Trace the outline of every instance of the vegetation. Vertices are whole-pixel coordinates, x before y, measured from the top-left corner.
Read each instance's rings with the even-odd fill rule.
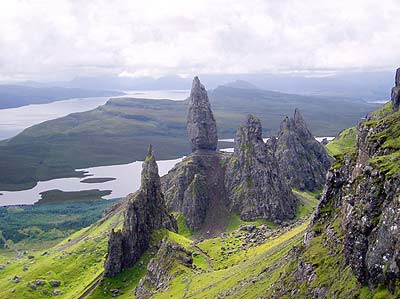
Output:
[[[351,127],[340,132],[338,136],[333,140],[326,145],[326,147],[327,151],[330,156],[335,157],[348,153],[354,152],[356,143],[356,127]]]
[[[101,197],[111,194],[111,190],[104,190],[102,191],[98,189],[91,189],[93,190],[71,191],[68,192],[60,190],[50,190],[40,193],[42,198],[36,204],[52,204],[69,202],[90,201],[96,201],[104,199]]]
[[[35,205],[4,207],[0,207],[0,248],[6,248],[0,251],[4,254],[11,254],[16,250],[22,251],[26,249],[39,248],[43,248],[43,244],[54,244],[54,242],[58,242],[81,228],[86,227],[97,221],[102,215],[105,209],[116,202],[116,200],[102,201],[74,203],[68,203],[48,205]]]
[[[374,127],[374,133],[368,138],[373,142],[380,142],[382,149],[387,150],[387,154],[372,158],[370,161],[373,166],[377,166],[388,178],[396,174],[400,175],[400,111],[394,112],[388,103],[376,112],[380,117],[365,124],[365,125]]]

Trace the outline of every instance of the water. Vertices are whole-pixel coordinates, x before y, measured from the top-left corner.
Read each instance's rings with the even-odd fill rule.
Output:
[[[136,98],[157,99],[167,99],[171,100],[178,101],[184,100],[189,97],[190,91],[191,90],[145,90],[139,91],[141,90],[137,90],[133,91],[124,91],[127,95],[119,96],[121,97],[125,97],[128,95],[130,97]]]
[[[49,120],[65,116],[71,113],[81,112],[94,109],[108,101],[109,97],[92,97],[90,98],[80,98],[64,100],[45,104],[37,104],[24,106],[16,108],[4,109],[0,109],[0,140],[11,138],[21,132],[25,129],[36,124]],[[184,100],[189,96],[189,90],[159,90],[157,91],[127,91],[125,97],[159,99]]]
[[[107,199],[124,197],[130,193],[137,191],[140,187],[142,164],[143,162],[138,161],[132,163],[119,165],[105,166],[89,168],[80,170],[86,171],[90,178],[115,178],[115,180],[101,183],[82,183],[83,178],[63,178],[40,182],[32,189],[20,191],[0,191],[0,206],[26,204],[32,204],[38,201],[41,197],[40,193],[48,190],[57,189],[64,191],[79,191],[95,189],[104,190],[111,190],[112,194],[103,197]],[[159,170],[161,176],[167,173],[176,163],[180,162],[184,158],[179,158],[172,160],[161,160],[157,162]]]

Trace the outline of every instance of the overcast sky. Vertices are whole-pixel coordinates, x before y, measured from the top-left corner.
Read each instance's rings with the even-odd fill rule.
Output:
[[[396,0],[263,0],[210,0],[157,0],[89,0],[85,1],[77,0],[5,0],[0,2],[0,80],[55,80],[87,75],[116,74],[123,76],[160,76],[168,74],[191,75],[197,73],[240,73],[318,71],[345,69],[393,69],[400,64],[400,1]]]

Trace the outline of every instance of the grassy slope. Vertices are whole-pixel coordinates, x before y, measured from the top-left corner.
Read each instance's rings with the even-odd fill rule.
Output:
[[[356,142],[356,127],[351,127],[340,132],[338,136],[333,140],[329,142],[326,146],[327,151],[330,156],[334,157],[338,155],[344,154],[350,151],[354,151]]]
[[[55,289],[61,290],[60,298],[77,298],[92,286],[92,282],[97,280],[102,272],[107,246],[107,232],[113,227],[119,227],[122,223],[122,217],[120,212],[104,222],[99,222],[72,235],[59,244],[49,249],[43,248],[39,251],[33,252],[34,258],[29,260],[25,254],[17,258],[9,254],[0,256],[0,265],[6,265],[0,276],[0,298],[7,298],[13,296],[28,298],[47,298],[52,296],[48,293]],[[228,255],[226,250],[223,254],[220,248],[224,245],[229,250],[236,250],[241,243],[243,232],[232,231],[242,225],[250,223],[241,221],[230,227],[231,233],[225,238],[215,238],[195,244],[188,238],[191,233],[181,218],[179,234],[163,231],[155,233],[153,237],[155,241],[167,237],[174,242],[182,245],[193,252],[193,257],[196,270],[187,269],[172,282],[174,291],[178,293],[184,290],[179,286],[175,286],[186,274],[191,281],[200,276],[201,280],[190,288],[192,293],[202,292],[209,287],[213,287],[217,278],[222,285],[215,285],[214,293],[231,288],[235,286],[235,280],[231,279],[228,285],[224,282],[231,272],[243,279],[255,271],[252,267],[256,264],[260,267],[276,261],[289,250],[291,246],[300,240],[302,231],[307,227],[305,223],[286,232],[271,238],[268,242],[257,247],[246,250],[237,250],[233,255]],[[135,266],[114,279],[104,278],[102,285],[97,287],[88,298],[109,298],[111,289],[119,288],[124,294],[119,298],[132,298],[132,293],[138,282],[145,272],[146,266],[154,252],[147,252]],[[308,194],[299,194],[302,198],[303,205],[309,212],[315,205],[315,201]],[[46,279],[46,285],[35,290],[26,285],[37,279]],[[47,282],[52,279],[62,280],[61,286],[53,289]],[[21,277],[21,282],[15,283],[10,280],[16,275]],[[27,271],[21,270],[24,265],[29,266]],[[42,251],[47,251],[48,254],[41,256]],[[265,224],[257,220],[256,225]],[[306,215],[300,212],[298,217]],[[260,260],[266,260],[261,265]],[[267,259],[271,254],[272,260]],[[32,254],[32,250],[28,254]],[[201,275],[197,275],[200,271]]]
[[[39,252],[34,253],[34,259],[28,259],[26,255],[16,258],[0,256],[0,264],[5,265],[5,269],[1,270],[0,283],[0,298],[48,298],[52,296],[50,292],[55,289],[61,290],[60,298],[78,298],[85,288],[102,273],[103,269],[104,258],[106,253],[108,240],[107,233],[111,228],[121,226],[122,222],[121,212],[104,221],[101,221],[72,235],[61,243],[50,249],[46,250],[48,254],[43,255]],[[46,284],[35,289],[30,288],[27,284],[37,279],[42,279],[46,280]],[[61,281],[61,287],[51,287],[48,282],[52,279],[56,279]],[[10,280],[16,275],[20,277],[20,282],[16,283]],[[23,265],[28,266],[28,271],[23,271]]]
[[[124,163],[143,159],[149,142],[153,144],[159,159],[175,158],[188,152],[189,148],[186,135],[186,125],[187,101],[150,100],[121,98],[110,101],[105,105],[91,111],[72,114],[68,116],[33,126],[7,142],[0,142],[0,191],[33,187],[36,180],[78,175],[73,169],[77,168]],[[342,100],[332,100],[275,93],[259,90],[245,90],[229,88],[219,88],[209,93],[217,122],[220,138],[232,138],[240,121],[247,113],[253,113],[261,118],[266,136],[276,132],[284,115],[293,113],[295,107],[300,107],[314,134],[319,135],[332,135],[349,126],[376,106],[372,104]]]
[[[390,151],[390,154],[384,155],[371,159],[371,164],[378,166],[383,173],[388,177],[390,177],[396,174],[400,175],[400,111],[393,112],[391,106],[391,102],[389,102],[380,109],[376,110],[373,115],[380,118],[367,122],[366,125],[381,128],[380,133],[369,136],[370,140],[373,142],[378,142],[382,144],[382,148]]]

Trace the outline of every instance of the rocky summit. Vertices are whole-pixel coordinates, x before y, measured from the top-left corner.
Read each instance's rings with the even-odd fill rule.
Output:
[[[122,231],[111,231],[108,244],[108,252],[104,269],[104,275],[108,277],[113,277],[124,270],[133,266],[147,249],[149,245],[151,234],[154,230],[165,228],[173,231],[177,231],[176,219],[167,212],[161,188],[160,178],[158,172],[158,167],[151,147],[150,145],[146,159],[142,165],[141,186],[139,191],[128,197],[123,227]]]
[[[198,77],[196,76],[193,81],[190,95],[187,120],[187,129],[192,151],[201,150],[216,150],[218,141],[216,123],[210,105],[206,89],[201,83]]]
[[[245,124],[239,127],[235,139],[235,147],[234,152],[227,165],[226,176],[225,180],[231,211],[239,213],[242,219],[250,221],[259,218],[267,219],[278,222],[290,218],[294,218],[296,207],[296,200],[290,188],[282,177],[276,160],[272,151],[271,152],[262,139],[262,128],[260,120],[249,114]]]
[[[274,152],[275,156],[277,160],[282,174],[292,188],[313,191],[317,189],[322,189],[325,182],[325,175],[331,164],[330,159],[323,145],[318,142],[311,133],[299,110],[296,108],[293,118],[285,117],[280,126],[280,131],[276,139],[272,138],[267,142]]]
[[[229,213],[238,213],[243,220],[254,220],[258,218],[279,222],[294,217],[296,206],[296,200],[289,187],[285,181],[281,179],[278,164],[272,152],[268,150],[262,139],[262,130],[260,121],[253,116],[249,116],[246,123],[238,129],[234,154],[215,152],[217,135],[215,121],[208,100],[206,90],[196,76],[193,82],[187,123],[189,136],[194,152],[179,163],[162,179],[162,186],[168,208],[183,215],[186,224],[193,231],[206,233],[207,236],[224,231]]]
[[[392,102],[392,106],[394,110],[398,110],[400,105],[400,68],[398,68],[396,72],[395,79],[395,87],[393,87],[392,92],[392,99],[391,97]]]

